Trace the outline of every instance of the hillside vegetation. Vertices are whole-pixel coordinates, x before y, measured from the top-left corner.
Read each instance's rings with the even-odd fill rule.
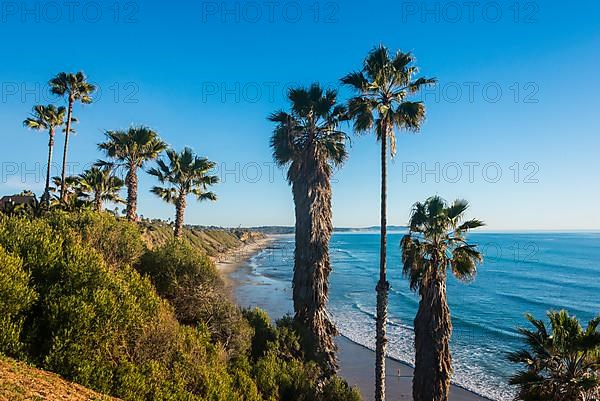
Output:
[[[207,255],[217,259],[220,255],[228,251],[239,247],[246,243],[264,237],[264,234],[254,231],[231,229],[210,229],[192,226],[186,226],[183,230],[183,239],[196,249],[203,252]],[[150,222],[141,222],[140,225],[142,236],[145,240],[149,248],[163,245],[168,242],[173,238],[173,227],[165,222],[155,221]]]
[[[351,401],[360,399],[358,394],[339,378],[323,381],[323,368],[305,355],[303,337],[290,318],[273,325],[265,313],[258,310],[243,311],[225,297],[223,283],[211,259],[190,242],[165,238],[149,248],[146,228],[116,218],[109,213],[84,212],[53,212],[39,218],[0,215],[0,354],[58,374],[64,378],[98,392],[126,400],[247,401]],[[0,376],[0,397],[9,397],[8,388],[18,391],[12,382]],[[39,399],[72,399],[64,394]],[[26,382],[33,378],[25,377],[16,382]]]

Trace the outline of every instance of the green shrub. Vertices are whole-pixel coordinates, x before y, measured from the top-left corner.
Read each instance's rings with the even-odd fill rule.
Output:
[[[212,261],[204,254],[191,247],[188,243],[178,240],[172,240],[164,245],[156,248],[143,255],[137,269],[143,274],[148,276],[156,288],[160,296],[166,299],[173,305],[177,317],[180,322],[187,325],[195,325],[202,324],[206,326],[211,334],[213,339],[223,345],[229,352],[233,356],[245,353],[249,347],[252,333],[246,321],[243,317],[238,307],[225,296],[225,286]]]
[[[3,268],[3,276],[7,272],[9,290],[13,291],[25,288],[28,280],[35,284],[39,297],[22,329],[23,353],[40,367],[56,372],[69,379],[99,391],[120,396],[127,400],[204,400],[225,401],[241,399],[227,370],[226,359],[221,348],[212,344],[207,331],[181,326],[176,320],[171,306],[159,298],[149,280],[144,278],[136,271],[124,265],[117,269],[110,268],[103,259],[103,252],[97,252],[78,234],[86,227],[74,228],[72,216],[54,215],[46,219],[0,218],[0,240]],[[0,329],[0,338],[18,339],[18,330],[2,325]],[[2,297],[3,305],[13,305],[16,295],[12,293]],[[16,303],[24,311],[32,301]],[[8,250],[16,256],[6,256]],[[17,255],[21,257],[23,270]]]
[[[21,342],[21,332],[25,315],[36,299],[36,293],[28,286],[29,280],[29,274],[22,267],[22,261],[17,257],[9,255],[4,248],[0,244],[0,352],[7,355],[17,357],[21,356],[23,345]]]
[[[82,241],[100,253],[107,264],[112,267],[124,265],[132,265],[138,261],[146,248],[137,225],[128,221],[119,219],[113,213],[88,211],[83,210],[73,213],[69,213],[58,211],[51,213],[48,217],[50,224],[61,230],[71,228],[80,236]]]
[[[361,397],[360,392],[355,388],[351,388],[346,381],[336,376],[329,380],[325,385],[321,396],[319,401],[360,401]]]
[[[142,257],[138,267],[140,272],[150,277],[159,294],[165,298],[169,298],[173,296],[179,287],[185,286],[204,285],[218,287],[222,287],[223,283],[211,260],[204,254],[197,251],[184,241],[176,240],[172,240],[164,245],[147,252]]]
[[[254,331],[254,335],[252,341],[250,354],[253,361],[265,356],[267,352],[277,347],[277,337],[278,333],[275,327],[271,323],[270,319],[266,312],[258,308],[243,310],[244,316],[247,320]]]
[[[142,237],[130,225],[108,215],[83,212],[74,214],[52,213],[42,218],[0,216],[0,352],[17,356],[95,390],[116,396],[128,401],[262,401],[354,401],[353,394],[341,381],[325,386],[322,393],[316,390],[323,371],[315,364],[304,360],[300,337],[290,318],[273,326],[264,312],[248,311],[243,315],[223,294],[224,286],[211,261],[187,245],[173,242],[138,257]],[[135,263],[139,271],[128,265]]]

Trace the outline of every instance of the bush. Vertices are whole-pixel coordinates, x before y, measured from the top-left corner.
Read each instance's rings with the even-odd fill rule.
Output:
[[[176,320],[171,306],[159,298],[149,280],[145,279],[136,271],[124,265],[117,269],[110,268],[103,260],[103,251],[97,252],[78,233],[87,229],[84,225],[74,230],[72,216],[53,215],[46,219],[31,220],[25,217],[0,218],[0,238],[2,270],[2,307],[9,312],[6,316],[17,317],[21,311],[30,310],[29,317],[23,325],[20,335],[24,340],[19,343],[24,355],[40,367],[56,372],[69,379],[98,391],[120,396],[128,400],[204,400],[225,401],[241,399],[228,372],[222,350],[211,343],[209,333],[205,330],[181,326]],[[14,354],[14,341],[20,336],[17,324],[23,320],[13,318],[11,326],[0,326],[0,338],[11,338],[10,348],[1,351]],[[40,295],[34,304],[26,285],[29,279]]]
[[[164,245],[147,252],[142,257],[137,269],[142,273],[150,277],[159,294],[166,298],[172,298],[180,287],[199,286],[210,286],[219,288],[223,287],[223,283],[211,260],[205,255],[197,251],[185,242],[173,239]]]
[[[252,342],[251,357],[254,362],[253,374],[259,389],[265,400],[307,401],[357,401],[361,399],[360,394],[356,389],[352,389],[344,380],[338,377],[334,377],[326,381],[322,368],[315,361],[307,361],[302,346],[302,336],[299,328],[291,317],[286,316],[273,325],[265,312],[259,309],[245,310],[244,315],[252,327],[255,333]]]
[[[23,323],[26,313],[34,302],[36,298],[36,293],[28,286],[29,280],[29,274],[22,267],[22,261],[17,257],[9,255],[4,248],[0,245],[0,353],[17,357],[21,356],[23,345],[20,340]]]
[[[269,316],[261,309],[256,308],[243,311],[244,316],[254,331],[254,335],[252,339],[250,354],[253,361],[256,361],[266,355],[268,351],[273,350],[277,345],[277,337],[278,333],[275,327],[271,323]]]
[[[323,372],[316,364],[304,361],[300,338],[289,318],[273,326],[264,312],[250,311],[243,314],[223,296],[224,286],[211,260],[186,245],[174,242],[139,256],[141,238],[133,227],[108,215],[85,212],[69,214],[63,212],[36,219],[28,217],[0,217],[0,352],[19,357],[90,388],[128,400],[242,401],[328,401],[353,400],[351,391],[340,381],[325,387],[323,393],[316,389]],[[139,259],[136,265],[148,278],[129,265]],[[194,324],[184,326],[179,320]]]
[[[320,401],[360,401],[361,397],[360,393],[357,389],[349,387],[348,383],[339,377],[333,377],[324,386],[322,395]]]
[[[56,211],[49,215],[49,223],[56,228],[63,230],[68,228],[73,229],[85,244],[89,245],[102,255],[105,262],[111,267],[126,265],[132,265],[138,261],[145,249],[145,244],[141,236],[138,226],[134,223],[119,219],[115,215],[108,212],[79,211],[74,213]]]
[[[213,340],[217,341],[225,347],[233,357],[245,353],[249,347],[252,334],[238,307],[224,297],[225,287],[223,282],[212,261],[204,254],[196,250],[184,241],[173,240],[148,252],[141,258],[138,269],[141,273],[148,276],[156,288],[160,296],[166,299],[173,305],[177,318],[182,324],[191,325],[204,324],[211,334]]]

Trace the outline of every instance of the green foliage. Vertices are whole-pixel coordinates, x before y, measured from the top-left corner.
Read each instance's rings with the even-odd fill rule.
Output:
[[[178,320],[184,324],[190,325],[205,324],[211,335],[213,340],[217,341],[234,355],[245,352],[249,345],[251,334],[249,326],[243,318],[238,307],[229,301],[223,294],[225,290],[224,284],[213,263],[207,256],[193,248],[184,241],[173,240],[147,253],[142,257],[138,267],[139,271],[150,278],[160,296],[166,299],[173,305]]]
[[[250,310],[245,310],[244,315],[247,320],[254,330],[254,335],[252,340],[250,356],[255,361],[266,355],[272,345],[276,343],[278,334],[276,328],[272,325],[269,317],[266,312],[257,308]]]
[[[310,176],[316,174],[313,170],[322,171],[328,178],[332,173],[333,167],[339,167],[348,159],[348,152],[346,146],[348,139],[347,134],[339,130],[340,123],[348,120],[346,106],[336,104],[338,93],[334,90],[323,90],[318,83],[314,83],[308,88],[292,88],[287,95],[291,103],[291,112],[287,113],[282,110],[272,113],[267,119],[276,124],[270,143],[273,153],[273,158],[279,166],[289,166],[287,178],[290,183],[306,179],[307,169]]]
[[[357,401],[361,399],[357,390],[349,387],[345,381],[337,376],[325,381],[325,373],[317,363],[306,360],[303,345],[304,340],[298,324],[288,315],[273,325],[265,312],[259,309],[245,310],[244,315],[255,331],[250,354],[254,365],[252,369],[257,385],[265,400],[308,401]]]
[[[401,248],[403,273],[409,280],[411,290],[418,292],[431,286],[433,281],[445,278],[445,270],[449,268],[458,280],[468,282],[474,280],[477,272],[477,265],[483,262],[483,256],[478,250],[476,245],[468,243],[465,234],[469,231],[486,225],[478,219],[465,220],[465,214],[469,206],[467,201],[459,199],[450,204],[437,195],[429,198],[424,202],[417,202],[413,206],[409,223],[409,233],[403,236],[400,244]]]
[[[69,228],[75,231],[75,235],[79,236],[83,242],[89,245],[102,255],[103,259],[109,266],[114,267],[121,265],[132,265],[137,262],[145,250],[145,244],[140,235],[140,230],[135,224],[119,219],[110,213],[99,213],[83,210],[75,213],[56,212],[48,216],[48,220],[53,226],[65,229]]]
[[[36,299],[36,293],[28,285],[29,279],[29,275],[22,267],[22,262],[20,258],[8,254],[2,246],[0,246],[0,353],[12,356],[21,356],[22,346],[20,342],[21,333],[24,317],[24,311],[28,310]]]
[[[180,198],[190,194],[195,195],[199,201],[208,200],[216,201],[217,197],[214,193],[207,191],[207,188],[218,183],[218,176],[209,174],[215,168],[216,163],[195,154],[191,148],[186,147],[180,153],[170,148],[166,152],[169,165],[166,161],[159,159],[157,162],[157,167],[149,169],[148,173],[156,177],[161,184],[166,184],[166,187],[153,186],[152,192],[168,203],[177,204]]]
[[[358,390],[350,387],[347,382],[342,379],[338,377],[334,377],[325,384],[321,401],[360,401],[361,397]]]
[[[399,51],[392,55],[384,45],[379,45],[370,51],[365,59],[361,70],[350,73],[342,78],[341,82],[354,90],[358,94],[348,101],[348,112],[354,123],[354,130],[359,133],[368,132],[374,130],[378,140],[390,140],[390,152],[393,157],[396,152],[396,142],[394,129],[418,132],[425,117],[425,107],[422,101],[407,101],[410,97],[423,89],[436,83],[436,78],[414,78],[419,69],[414,65],[415,58],[412,54]]]
[[[535,319],[532,315],[525,315],[535,330],[519,329],[527,348],[509,354],[508,359],[524,368],[510,378],[509,384],[519,388],[515,400],[534,401],[551,401],[555,400],[576,401],[596,400],[600,395],[600,378],[597,374],[600,370],[600,315],[590,321],[585,330],[576,317],[563,310],[559,312],[552,311],[548,312],[549,328],[544,321]]]
[[[192,248],[189,244],[178,240],[171,240],[166,244],[148,252],[142,256],[139,266],[139,271],[150,277],[158,292],[162,296],[166,298],[173,298],[179,287],[191,285],[223,287],[223,283],[214,266],[208,257]]]
[[[317,386],[323,374],[317,364],[304,362],[298,334],[286,319],[274,327],[264,312],[241,312],[223,296],[224,286],[211,261],[205,256],[182,242],[172,242],[139,256],[143,248],[141,236],[133,224],[121,221],[108,214],[88,212],[72,213],[52,212],[40,219],[0,216],[0,353],[15,356],[95,390],[133,401],[160,400],[213,401],[310,400],[321,401],[354,400],[348,388],[346,399],[343,385],[326,384],[322,393]],[[191,325],[182,324],[178,319],[184,311]],[[190,305],[182,309],[187,302],[197,306],[198,312]],[[149,277],[141,275],[133,264]]]
[[[0,221],[0,245],[15,256],[7,258],[3,253],[3,264],[13,266],[13,270],[20,267],[18,256],[23,260],[23,267],[31,276],[29,281],[38,291],[38,301],[21,303],[19,312],[27,313],[19,345],[12,344],[11,349],[22,349],[27,358],[43,368],[57,372],[67,378],[99,391],[122,396],[128,400],[161,399],[197,399],[234,400],[236,392],[220,351],[209,340],[209,336],[198,329],[183,327],[177,322],[169,305],[158,297],[151,283],[136,271],[124,265],[112,270],[103,260],[105,250],[96,251],[89,244],[104,244],[94,237],[95,231],[90,227],[105,219],[105,216],[55,214],[46,219],[4,218]],[[27,281],[27,275],[13,273],[7,269],[3,269],[14,281],[20,278],[20,286],[10,284],[11,290],[22,288]],[[121,223],[114,221],[114,227],[105,221],[105,229],[118,228]],[[2,339],[12,332],[2,326]],[[79,232],[89,235],[85,241]],[[4,303],[13,297],[2,297]]]

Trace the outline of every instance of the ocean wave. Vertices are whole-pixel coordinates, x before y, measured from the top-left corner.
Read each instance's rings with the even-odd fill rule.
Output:
[[[340,248],[335,248],[331,250],[334,252],[341,253],[351,258],[355,258],[356,256],[354,253],[348,250]]]
[[[454,349],[453,355],[455,371],[453,384],[457,385],[482,396],[493,400],[504,401],[512,400],[514,396],[513,392],[499,377],[491,375],[479,367],[473,358],[479,353],[471,347],[468,354]],[[388,332],[388,356],[414,368],[414,332],[405,325],[398,325],[390,324]],[[353,319],[342,323],[337,322],[340,333],[352,341],[374,351],[375,347],[374,324],[359,324],[361,319]],[[363,328],[373,326],[370,331]]]
[[[482,267],[480,276],[471,287],[456,293],[459,283],[449,278],[448,287],[454,330],[452,349],[455,370],[454,383],[477,393],[496,400],[512,400],[513,393],[506,381],[515,368],[504,357],[504,353],[522,346],[516,327],[524,323],[522,316],[527,309],[532,309],[537,315],[559,303],[569,307],[582,318],[587,317],[595,304],[587,300],[597,289],[597,284],[585,273],[597,270],[587,266],[589,259],[573,260],[574,267],[562,262],[564,255],[559,259],[552,259],[561,246],[570,250],[572,244],[556,241],[551,251],[539,250],[538,257],[549,260],[515,262],[512,258],[498,258]],[[379,244],[363,241],[357,233],[352,241],[333,241],[331,250],[333,267],[329,308],[341,334],[355,342],[371,349],[375,347],[375,321],[376,317],[374,283],[377,277],[377,252],[370,252]],[[405,363],[414,364],[414,331],[411,324],[418,305],[418,298],[405,287],[393,287],[390,292],[388,335],[390,356]],[[275,276],[278,289],[290,284],[293,261],[293,242],[276,244],[280,247],[256,261],[258,273]],[[390,270],[390,281],[395,285],[406,285],[398,270]],[[398,248],[390,249],[390,266],[399,262]],[[561,288],[565,291],[561,297],[554,296]],[[269,284],[269,278],[260,278]],[[291,298],[289,292],[284,295]],[[589,252],[581,255],[589,256]]]
[[[515,301],[519,303],[526,304],[539,307],[545,310],[557,309],[556,305],[548,300],[541,300],[530,297],[525,296],[514,293],[498,292],[497,294],[504,297]],[[571,305],[568,309],[571,314],[582,314],[584,315],[591,312],[583,310]]]

